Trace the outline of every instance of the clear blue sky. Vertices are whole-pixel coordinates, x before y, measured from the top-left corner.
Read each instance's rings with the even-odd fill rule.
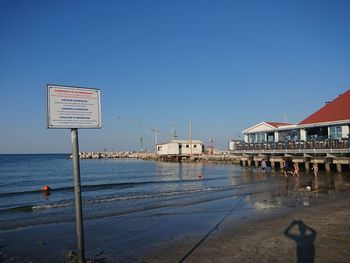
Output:
[[[169,134],[174,126],[180,138],[188,138],[188,120],[193,122],[193,138],[203,140],[207,145],[212,137],[217,148],[226,149],[228,140],[237,136],[244,129],[262,121],[284,121],[286,115],[289,122],[298,122],[350,87],[350,1],[329,0],[325,1],[282,0],[276,1],[189,1],[62,1],[32,1],[0,0],[0,84],[1,92],[0,115],[0,153],[23,153],[70,152],[70,130],[46,130],[45,87],[46,83],[101,88],[103,129],[79,131],[81,150],[139,150],[139,137],[144,137],[145,148],[152,149],[154,141],[154,133],[148,129],[156,127]],[[168,140],[166,133],[160,133],[159,141]]]

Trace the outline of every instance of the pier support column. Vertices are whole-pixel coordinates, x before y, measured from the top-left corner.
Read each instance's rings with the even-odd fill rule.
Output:
[[[271,164],[271,170],[275,171],[275,161],[272,161]]]
[[[255,168],[258,168],[259,164],[259,162],[258,161],[254,161]]]
[[[331,170],[330,163],[328,162],[325,163],[325,168],[326,172],[330,172]]]
[[[342,165],[338,163],[337,165],[336,163],[336,166],[337,172],[342,172]]]
[[[281,160],[280,162],[280,170],[282,170],[283,166],[283,162]]]
[[[310,172],[310,162],[305,162],[305,171]]]
[[[246,160],[242,160],[242,166],[245,167],[247,166],[247,164]]]

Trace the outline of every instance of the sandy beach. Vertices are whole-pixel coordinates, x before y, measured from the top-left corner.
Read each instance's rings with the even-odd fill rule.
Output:
[[[226,222],[223,227],[219,227],[206,239],[200,244],[201,239],[190,239],[172,242],[163,247],[145,256],[141,261],[152,262],[178,262],[182,260],[185,262],[348,262],[350,259],[350,253],[349,249],[350,241],[350,223],[349,219],[350,215],[350,193],[341,193],[335,197],[325,200],[314,206],[296,210],[286,215],[267,218],[260,221],[251,222],[247,223],[241,222],[237,225],[231,225],[232,222]],[[298,243],[292,239],[287,237],[284,233],[294,220],[301,221],[308,227],[314,229],[315,233],[314,239],[310,245],[307,238],[299,240]],[[290,232],[300,237],[299,226],[294,226]],[[313,233],[308,229],[305,236],[309,236]],[[299,254],[296,252],[299,245]]]

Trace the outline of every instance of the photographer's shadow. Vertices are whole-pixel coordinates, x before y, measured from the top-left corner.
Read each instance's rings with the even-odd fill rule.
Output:
[[[297,248],[297,262],[300,263],[305,263],[314,262],[315,254],[315,249],[314,242],[316,238],[317,232],[312,228],[306,225],[305,225],[303,221],[293,221],[290,225],[290,226],[285,229],[284,234],[286,236],[292,239],[296,242]],[[290,232],[291,230],[294,226],[298,226],[299,234],[294,234]]]

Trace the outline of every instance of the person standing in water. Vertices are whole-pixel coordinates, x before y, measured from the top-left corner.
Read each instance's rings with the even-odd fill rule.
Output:
[[[297,163],[293,163],[294,170],[293,171],[293,176],[295,176],[299,177],[299,168]]]
[[[318,166],[316,162],[314,162],[312,169],[314,173],[314,176],[317,176],[318,174]]]
[[[265,160],[266,159],[262,159],[261,164],[261,172],[264,172],[265,173],[267,169],[267,164]]]
[[[289,170],[289,165],[288,160],[283,160],[282,163],[282,170],[284,174],[285,177],[288,177],[288,174],[292,174],[293,176],[293,172]]]

